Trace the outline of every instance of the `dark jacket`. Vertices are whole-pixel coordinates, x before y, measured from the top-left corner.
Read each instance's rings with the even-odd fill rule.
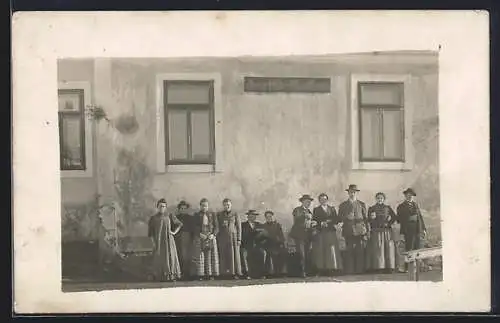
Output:
[[[263,226],[265,230],[265,234],[267,235],[267,241],[265,241],[265,243],[264,247],[267,249],[271,249],[282,248],[284,245],[285,241],[285,237],[282,228],[281,224],[276,221],[272,221],[274,222],[264,222]]]
[[[343,224],[342,229],[342,233],[344,237],[362,236],[366,236],[370,230],[369,225],[366,206],[364,202],[357,200],[353,202],[346,200],[339,205],[339,215],[342,220]],[[350,218],[353,214],[354,218]]]
[[[202,230],[203,217],[199,211],[194,214],[191,225],[192,227],[192,232],[195,238],[196,237],[202,232]],[[216,217],[215,213],[208,211],[210,212],[207,212],[208,219],[209,233],[211,233],[215,235],[217,235],[219,231],[217,218]]]
[[[310,214],[312,218],[312,213],[309,209],[305,209],[302,205],[294,209],[292,213],[293,217],[293,224],[289,234],[291,238],[295,240],[302,241],[307,240],[310,236],[310,230],[306,228],[306,214]]]
[[[257,247],[262,247],[266,243],[267,235],[264,227],[262,223],[255,221],[253,229],[250,225],[248,221],[246,221],[241,224],[242,234],[241,247],[245,249],[251,249]]]
[[[397,220],[401,225],[400,229],[400,233],[404,235],[413,234],[419,234],[426,230],[425,222],[424,221],[419,207],[416,202],[408,202],[406,201],[398,205],[397,210]]]
[[[317,222],[317,229],[321,231],[322,230],[326,230],[335,231],[335,225],[343,220],[338,216],[336,211],[333,206],[328,205],[326,212],[321,205],[313,209],[313,220]],[[326,223],[328,227],[322,228],[322,223]]]
[[[368,211],[369,221],[371,229],[391,228],[393,223],[396,221],[397,217],[393,210],[389,205],[383,204],[379,204],[377,203],[369,208]],[[375,213],[375,219],[372,219],[372,213]]]

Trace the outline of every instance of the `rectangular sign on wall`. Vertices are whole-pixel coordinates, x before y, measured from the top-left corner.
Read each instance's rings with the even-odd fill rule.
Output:
[[[330,78],[322,78],[276,77],[244,77],[244,92],[271,93],[331,93],[330,84]]]

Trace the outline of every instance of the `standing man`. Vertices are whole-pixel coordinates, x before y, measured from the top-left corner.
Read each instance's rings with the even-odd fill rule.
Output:
[[[240,253],[240,249],[242,237],[241,230],[241,221],[239,216],[236,212],[232,210],[232,203],[229,198],[225,198],[222,202],[224,210],[219,212],[217,215],[217,219],[219,224],[218,241],[220,265],[220,275],[229,276],[235,279],[242,275]]]
[[[289,234],[294,241],[296,250],[298,254],[300,263],[300,275],[305,278],[310,271],[310,265],[311,267],[310,259],[311,239],[312,231],[315,226],[315,221],[312,220],[312,214],[310,207],[313,199],[310,195],[306,194],[299,199],[301,206],[297,207],[293,210],[293,224]]]
[[[405,201],[398,205],[396,213],[398,221],[400,224],[400,233],[404,238],[406,251],[416,250],[421,248],[421,240],[425,238],[426,234],[426,228],[419,206],[414,200],[416,194],[414,190],[409,188],[402,192],[405,197]],[[408,264],[405,262],[405,272],[408,272]]]
[[[357,187],[357,185],[351,184],[346,190],[348,194],[348,199],[339,205],[339,215],[342,220],[342,233],[346,243],[346,250],[344,268],[345,272],[349,274],[362,274],[366,269],[366,248],[369,232],[369,225],[367,213],[367,209],[365,203],[357,199],[357,195],[360,190]]]

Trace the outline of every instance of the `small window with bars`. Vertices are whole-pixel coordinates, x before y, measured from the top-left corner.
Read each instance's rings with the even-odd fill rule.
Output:
[[[359,133],[360,144],[359,146],[360,162],[405,162],[404,147],[404,83],[400,82],[359,82],[358,87],[359,117]]]
[[[173,81],[164,81],[165,136],[166,165],[214,164],[215,160],[215,152],[214,145],[215,139],[214,132],[214,90],[213,81],[171,80]]]

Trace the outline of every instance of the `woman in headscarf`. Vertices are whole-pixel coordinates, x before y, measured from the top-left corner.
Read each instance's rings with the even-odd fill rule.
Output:
[[[370,237],[367,246],[367,269],[373,271],[386,271],[391,272],[395,270],[396,266],[396,246],[393,238],[392,225],[396,220],[396,215],[392,208],[389,205],[385,204],[386,197],[383,192],[378,192],[375,196],[376,202],[373,206],[369,207],[368,211],[370,227]]]
[[[318,233],[312,239],[312,258],[317,274],[322,274],[329,275],[337,273],[342,270],[342,262],[339,244],[336,232],[336,225],[343,220],[338,216],[334,207],[328,204],[328,194],[322,193],[317,197],[320,205],[313,209],[313,220],[317,222],[317,227]]]
[[[153,274],[155,279],[163,281],[175,281],[181,277],[181,270],[174,237],[179,231],[182,226],[182,222],[178,220],[175,215],[167,213],[167,204],[166,200],[162,198],[157,203],[158,212],[150,218],[148,225],[148,235],[151,239],[154,247],[153,260]],[[172,229],[174,224],[176,227],[175,231]]]
[[[182,276],[184,280],[188,280],[190,275],[192,260],[191,252],[192,246],[193,237],[192,230],[192,225],[193,217],[188,211],[190,207],[189,203],[183,200],[177,205],[177,217],[183,224],[182,228],[181,228],[179,233],[175,236],[179,259],[181,268]]]
[[[193,267],[194,275],[198,277],[199,280],[208,279],[212,280],[219,275],[219,257],[217,245],[218,223],[216,216],[213,212],[209,211],[209,201],[204,197],[200,202],[200,210],[194,215],[192,224],[193,226]]]

